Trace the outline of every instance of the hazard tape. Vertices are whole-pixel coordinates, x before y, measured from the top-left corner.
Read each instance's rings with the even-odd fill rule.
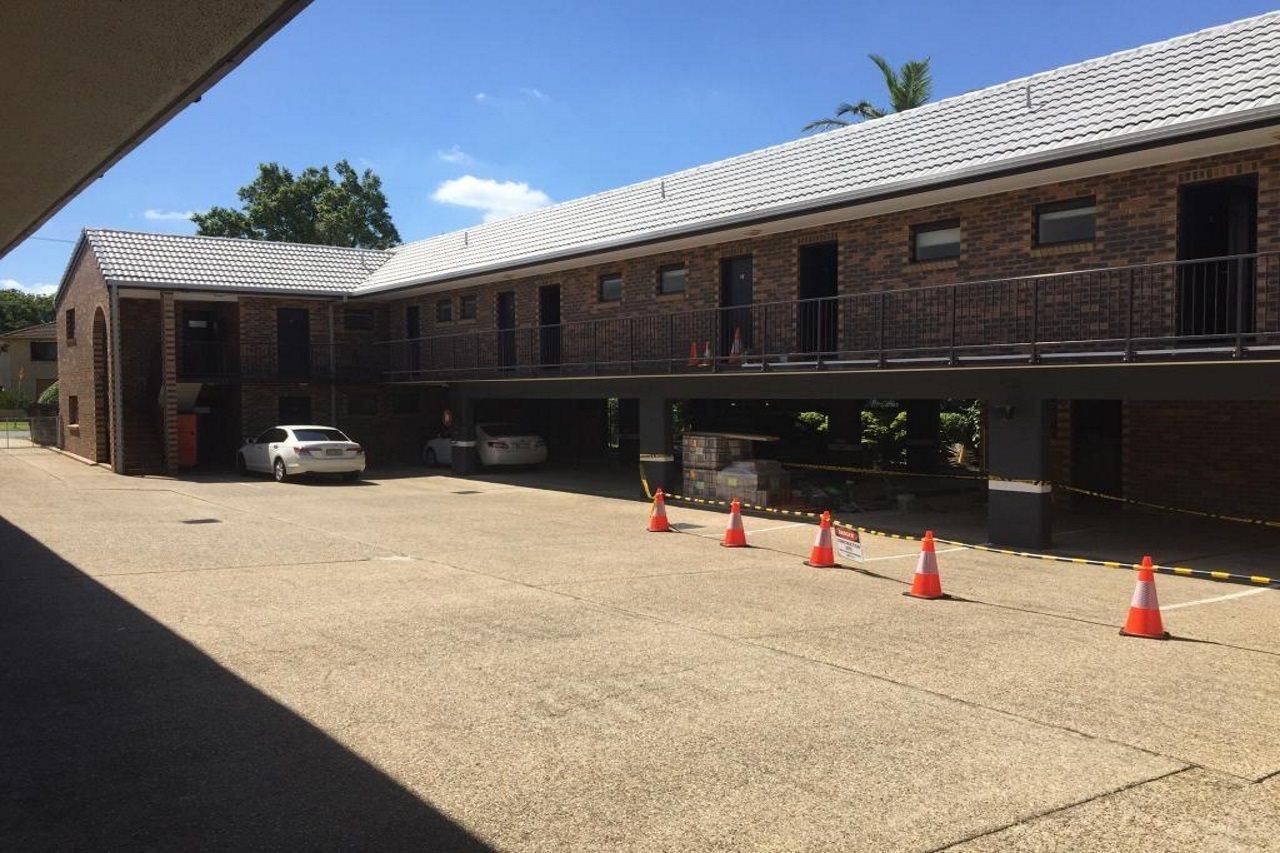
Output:
[[[1024,551],[934,537],[935,542],[966,549],[1022,558],[1077,565],[1087,565],[1133,571],[1142,568],[1140,564],[1080,557],[1066,556]],[[1217,570],[1198,569],[1189,567],[1153,565],[1151,569],[1157,573],[1225,582],[1280,586],[1280,579],[1261,575],[1247,575]],[[810,511],[785,509],[752,504],[739,501],[741,510],[788,517],[819,519],[821,514]],[[854,525],[833,519],[831,525],[877,536],[904,541],[921,541],[922,537]],[[730,502],[717,499],[700,498],[668,493],[663,491],[664,500],[698,505],[728,507]],[[640,466],[640,479],[646,498],[652,500],[654,495]]]
[[[980,480],[1041,486],[1045,486],[1063,491],[1149,509],[1209,519],[1280,529],[1280,521],[1245,517],[1190,509],[1135,499],[1082,488],[1050,480],[1021,479],[992,474],[965,474],[949,472],[926,473],[873,468],[784,462],[784,467],[844,473],[871,474],[890,476],[941,479]]]

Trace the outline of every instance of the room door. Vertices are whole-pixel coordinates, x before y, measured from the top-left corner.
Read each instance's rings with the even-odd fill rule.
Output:
[[[1256,252],[1257,218],[1257,177],[1249,176],[1185,185],[1179,189],[1178,259],[1199,262],[1181,265],[1178,272],[1177,331],[1178,336],[1209,336],[1251,332],[1254,328],[1255,263],[1252,258],[1238,257]]]
[[[561,285],[547,285],[539,288],[539,346],[540,364],[544,367],[555,367],[561,363],[562,328],[561,323]]]
[[[720,358],[730,357],[735,338],[739,339],[743,351],[750,350],[753,344],[752,312],[753,294],[753,263],[751,255],[721,260]]]
[[[836,242],[830,242],[800,247],[798,296],[801,302],[798,308],[797,325],[798,329],[797,352],[807,355],[833,355],[838,349],[838,303],[836,298],[838,291],[838,248]]]
[[[506,291],[498,294],[496,298],[496,311],[498,334],[498,345],[499,363],[501,367],[508,368],[515,366],[517,353],[515,328],[516,324],[516,295],[514,291]]]
[[[285,378],[309,378],[311,371],[310,330],[310,311],[304,308],[279,308],[277,312],[277,360],[279,375]]]

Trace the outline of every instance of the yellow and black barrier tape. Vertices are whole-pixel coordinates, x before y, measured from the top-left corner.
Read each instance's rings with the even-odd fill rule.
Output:
[[[1141,569],[1141,564],[1081,557],[1038,553],[935,537],[934,542],[960,548],[1022,558],[1077,565],[1086,565],[1134,571]],[[1156,573],[1240,584],[1267,585],[1280,586],[1280,579],[1262,575],[1248,575],[1218,570],[1197,569],[1189,567],[1155,565],[1151,567]],[[739,501],[740,509],[745,512],[761,512],[769,515],[819,520],[822,514],[812,511],[787,509],[757,505]],[[875,536],[906,541],[922,541],[920,536],[880,530],[839,521],[833,518],[832,525]],[[706,506],[728,507],[731,503],[725,500],[685,496],[663,491],[664,500]],[[647,499],[652,500],[654,496],[641,465],[640,480]]]
[[[1214,520],[1280,529],[1280,520],[1258,519],[1222,513],[1217,513],[1151,502],[1100,492],[1050,480],[1021,479],[992,474],[948,472],[918,472],[889,469],[804,463],[784,462],[784,467],[832,472],[907,477],[1006,482],[1049,487],[1053,489],[1157,511],[1180,514]]]

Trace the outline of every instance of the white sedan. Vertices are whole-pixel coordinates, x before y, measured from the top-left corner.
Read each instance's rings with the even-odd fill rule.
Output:
[[[237,468],[241,473],[256,472],[272,474],[276,481],[282,482],[290,476],[311,473],[339,474],[348,480],[357,480],[365,468],[366,458],[362,447],[334,427],[315,425],[285,425],[271,428],[252,439],[247,439],[237,454]]]
[[[481,423],[476,425],[476,445],[480,461],[484,466],[519,465],[538,465],[547,460],[547,447],[543,437],[508,423]],[[452,457],[452,443],[449,438],[439,437],[429,441],[423,449],[423,462],[429,466],[450,465]]]

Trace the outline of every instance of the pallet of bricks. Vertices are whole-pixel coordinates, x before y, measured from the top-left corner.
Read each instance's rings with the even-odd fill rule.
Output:
[[[711,433],[685,433],[682,444],[683,494],[690,497],[728,501],[737,498],[745,503],[766,506],[778,505],[789,499],[789,476],[778,461],[752,459],[752,440],[742,436]]]

